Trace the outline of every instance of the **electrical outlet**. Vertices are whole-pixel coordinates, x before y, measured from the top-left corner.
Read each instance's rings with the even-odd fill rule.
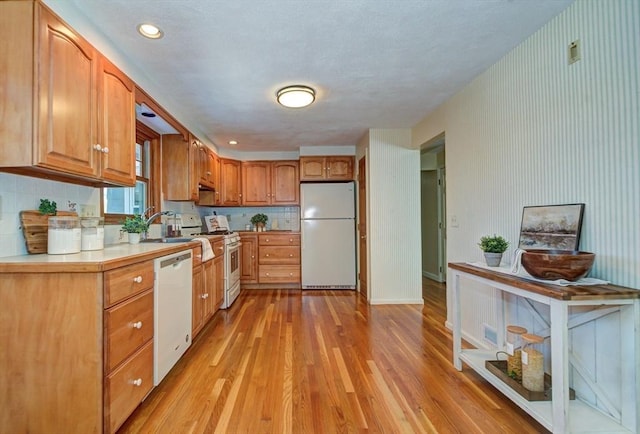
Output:
[[[459,226],[458,219],[457,220],[457,215],[451,215],[450,220],[450,226],[456,228],[460,227]]]
[[[96,209],[95,205],[81,204],[79,207],[79,215],[82,217],[92,217],[96,216]]]
[[[496,347],[497,347],[497,333],[495,329],[486,324],[483,324],[483,336],[485,341],[491,344]]]

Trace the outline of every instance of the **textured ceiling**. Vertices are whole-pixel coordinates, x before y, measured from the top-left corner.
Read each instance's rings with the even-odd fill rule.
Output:
[[[179,0],[70,0],[78,10],[165,93],[164,97],[179,106],[185,125],[195,125],[206,136],[202,138],[224,148],[232,138],[240,143],[234,148],[244,151],[297,151],[300,146],[331,145],[355,145],[368,128],[410,128],[521,42],[566,8],[572,0]],[[305,84],[317,89],[316,103],[305,109],[284,109],[275,102],[275,91],[288,84]],[[165,37],[154,41],[144,39],[135,32],[140,22],[152,22],[163,29]]]

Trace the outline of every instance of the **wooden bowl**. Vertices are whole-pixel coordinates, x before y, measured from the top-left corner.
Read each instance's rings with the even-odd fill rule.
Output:
[[[590,270],[595,260],[595,254],[587,252],[564,250],[537,250],[533,249],[524,251],[521,258],[521,264],[530,275],[539,279],[550,280],[565,279],[571,281],[576,281],[586,276]]]

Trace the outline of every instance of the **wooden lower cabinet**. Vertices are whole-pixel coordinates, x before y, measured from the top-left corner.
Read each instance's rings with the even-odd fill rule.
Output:
[[[257,257],[258,253],[258,235],[250,233],[246,234],[242,233],[241,236],[241,244],[240,278],[241,284],[246,284],[257,283],[258,279],[258,261]]]
[[[153,342],[149,341],[123,364],[107,376],[105,383],[105,432],[114,433],[126,420],[152,388],[153,382]]]
[[[300,233],[262,233],[258,235],[258,283],[263,284],[277,284],[281,283],[292,284],[299,283],[301,278]]]
[[[113,433],[119,428],[153,387],[153,347],[154,325],[153,261],[145,261],[109,271],[104,273],[104,297],[105,301],[104,320],[104,365],[105,379],[104,402],[104,432]]]
[[[0,334],[2,341],[0,352],[0,433],[32,432],[37,433],[59,432],[72,433],[113,433],[119,428],[153,387],[153,286],[153,259],[134,263],[123,261],[122,266],[104,271],[101,264],[60,266],[53,270],[39,270],[27,266],[18,271],[4,271],[0,273],[0,307]]]
[[[216,305],[217,291],[217,274],[214,260],[210,260],[205,262],[197,261],[193,261],[192,288],[192,338],[195,338],[217,310],[220,304]],[[201,252],[201,247],[198,247],[194,252]]]

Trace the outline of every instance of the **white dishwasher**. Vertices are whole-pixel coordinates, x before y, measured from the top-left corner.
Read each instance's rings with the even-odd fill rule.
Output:
[[[154,385],[158,385],[191,344],[192,304],[192,256],[191,249],[155,259],[154,264],[155,277],[154,288]]]

